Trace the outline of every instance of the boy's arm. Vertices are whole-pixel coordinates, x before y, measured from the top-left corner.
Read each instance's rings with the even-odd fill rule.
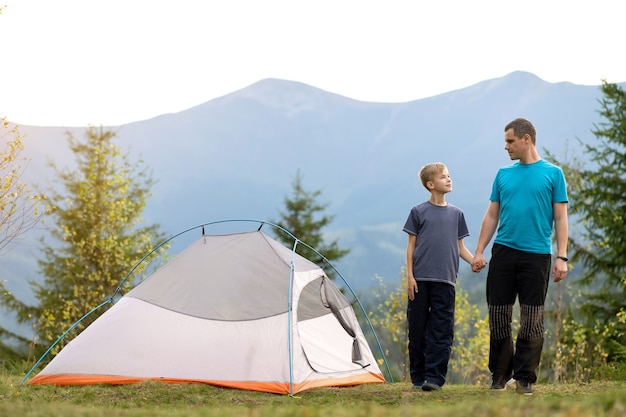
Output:
[[[463,239],[459,239],[458,241],[459,253],[460,257],[465,261],[470,264],[471,264],[474,256],[464,244]]]
[[[408,238],[406,256],[407,285],[407,292],[409,300],[414,300],[415,295],[418,291],[418,286],[413,274],[413,255],[416,244],[417,237],[416,235],[408,234]]]

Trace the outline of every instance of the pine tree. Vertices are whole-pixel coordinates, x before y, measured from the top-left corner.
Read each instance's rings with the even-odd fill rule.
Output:
[[[63,191],[53,190],[50,195],[50,201],[57,207],[52,216],[56,219],[56,226],[51,232],[51,237],[57,244],[52,244],[43,239],[43,259],[39,260],[40,270],[45,278],[43,282],[31,282],[38,305],[29,307],[5,291],[2,303],[16,312],[20,322],[31,324],[35,330],[40,348],[45,348],[80,318],[111,296],[128,273],[163,237],[158,225],[145,225],[141,217],[153,181],[145,170],[139,171],[136,164],[130,162],[128,156],[112,143],[115,133],[101,128],[88,127],[86,131],[86,143],[79,142],[68,132],[69,145],[77,160],[76,171],[62,170],[52,163]],[[100,314],[92,314],[75,329],[80,330],[97,318]],[[130,281],[125,284],[126,291],[132,285]]]
[[[597,323],[610,323],[617,326],[602,343],[606,343],[610,353],[608,359],[626,362],[626,309],[623,304],[626,296],[626,93],[617,85],[603,81],[601,87],[604,97],[599,101],[602,120],[591,130],[598,140],[595,144],[583,144],[586,162],[577,159],[569,163],[557,163],[563,167],[569,184],[569,211],[572,218],[578,219],[582,232],[577,237],[570,233],[570,256],[573,262],[583,266],[581,283],[591,289],[581,310],[588,320],[588,329],[594,328]]]
[[[343,249],[339,247],[338,240],[327,242],[324,237],[322,230],[333,221],[334,216],[321,214],[329,205],[317,203],[317,199],[321,194],[321,189],[311,192],[304,189],[302,183],[302,176],[299,170],[292,184],[293,194],[291,198],[284,197],[285,211],[279,212],[281,219],[272,222],[288,231],[301,241],[315,249],[329,261],[335,261],[349,253],[349,249]],[[322,266],[324,262],[317,253],[303,245],[297,245],[297,253]],[[293,239],[285,233],[278,233],[276,238],[290,248],[293,246]],[[334,276],[332,271],[325,270],[330,276]]]

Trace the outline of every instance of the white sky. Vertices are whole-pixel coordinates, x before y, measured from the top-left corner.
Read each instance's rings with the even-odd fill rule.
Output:
[[[0,0],[6,7],[0,15],[0,115],[21,124],[58,126],[117,125],[181,111],[270,77],[303,82],[331,92],[364,101],[403,102],[440,94],[520,70],[529,71],[549,82],[567,81],[585,85],[598,85],[603,78],[610,82],[626,82],[626,1],[622,0],[376,0],[39,0]]]

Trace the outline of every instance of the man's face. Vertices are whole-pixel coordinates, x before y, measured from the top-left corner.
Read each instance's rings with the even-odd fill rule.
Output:
[[[509,129],[504,133],[505,143],[505,149],[508,153],[511,160],[519,160],[526,152],[527,148],[530,138],[525,135],[521,138],[517,138],[514,134],[513,129]]]

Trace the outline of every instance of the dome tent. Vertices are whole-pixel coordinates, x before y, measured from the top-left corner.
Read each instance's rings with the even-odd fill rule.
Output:
[[[305,244],[294,237],[292,250],[260,231],[213,235],[205,234],[203,225],[202,235],[172,259],[125,295],[63,348],[28,384],[84,385],[89,384],[125,384],[148,380],[171,382],[192,382],[275,393],[294,394],[310,388],[385,382],[349,301],[329,278],[321,267],[296,253],[297,244]]]

